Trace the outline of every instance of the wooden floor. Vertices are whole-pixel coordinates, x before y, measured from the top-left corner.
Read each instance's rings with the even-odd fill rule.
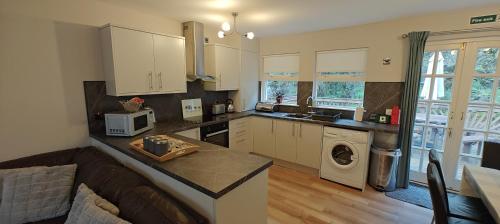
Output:
[[[276,165],[270,167],[269,176],[268,217],[268,224],[274,224],[279,223],[284,224],[307,223],[333,223],[337,224],[348,223],[361,223],[378,224],[389,223],[414,224],[423,223],[430,224],[432,217],[432,211],[428,209],[420,207],[387,197],[382,193],[378,192],[367,186],[365,192],[353,189],[325,180],[313,175]]]

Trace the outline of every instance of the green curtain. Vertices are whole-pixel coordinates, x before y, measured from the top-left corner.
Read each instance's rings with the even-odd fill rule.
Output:
[[[397,174],[397,186],[401,188],[407,188],[409,184],[410,161],[411,157],[411,145],[414,122],[415,120],[418,95],[422,62],[426,41],[429,35],[429,31],[425,31],[421,32],[412,32],[408,34],[409,44],[409,57],[403,94],[401,104],[401,111],[399,137],[399,143],[402,153],[399,163],[398,173]]]

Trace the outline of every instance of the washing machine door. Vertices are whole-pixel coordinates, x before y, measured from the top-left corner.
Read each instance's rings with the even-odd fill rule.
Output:
[[[359,156],[358,150],[356,149],[354,145],[348,142],[344,141],[337,141],[329,150],[329,156],[331,163],[332,164],[336,167],[340,169],[351,169],[357,165],[358,164]]]

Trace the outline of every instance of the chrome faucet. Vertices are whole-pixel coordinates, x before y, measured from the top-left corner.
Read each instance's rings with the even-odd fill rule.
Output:
[[[308,108],[308,113],[310,114],[314,113],[313,110],[314,98],[311,96],[309,96],[306,101],[306,104]]]

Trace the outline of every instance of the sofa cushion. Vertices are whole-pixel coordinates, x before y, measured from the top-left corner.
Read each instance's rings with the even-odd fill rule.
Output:
[[[113,205],[102,198],[96,194],[84,184],[81,184],[78,189],[78,190],[67,219],[65,223],[68,224],[127,224],[130,223],[118,217],[113,213],[117,212],[117,208]]]
[[[88,163],[84,159],[81,163],[78,154],[75,160],[79,165],[73,191],[76,195],[76,190],[81,183],[85,183],[90,188],[99,195],[107,199],[112,203],[117,204],[120,198],[124,196],[127,191],[137,186],[143,185],[148,182],[144,177],[119,164],[113,160],[113,162],[105,160],[96,160],[92,163]]]
[[[0,220],[4,223],[23,223],[48,219],[61,216],[67,213],[69,209],[69,199],[74,180],[76,165],[72,165],[45,167],[33,167],[10,170],[4,170],[0,171],[3,175],[3,180],[2,199],[0,203]]]
[[[128,192],[127,196],[121,198],[118,205],[121,212],[120,216],[128,220],[133,223],[138,224],[156,223],[161,224],[167,224],[174,223],[185,224],[206,223],[205,219],[189,209],[184,205],[173,198],[167,196],[163,193],[151,187],[145,186],[139,186]]]
[[[78,188],[81,183],[85,183],[90,188],[99,195],[116,204],[119,198],[123,193],[124,190],[140,185],[147,181],[145,178],[125,167],[112,157],[107,154],[100,151],[93,147],[89,147],[75,153],[74,162],[78,164],[78,168],[73,191],[73,197],[75,195]]]

